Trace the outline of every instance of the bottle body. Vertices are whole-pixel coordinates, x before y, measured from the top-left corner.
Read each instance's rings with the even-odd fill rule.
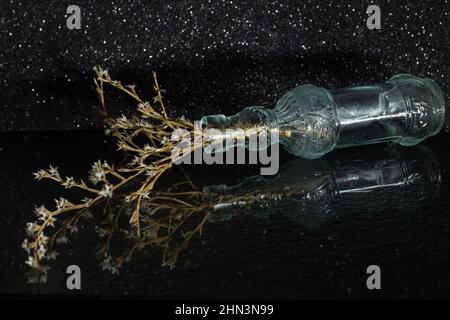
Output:
[[[440,89],[433,81],[401,73],[389,79],[386,83],[373,85],[330,90],[310,85],[301,85],[286,93],[277,103],[273,111],[262,107],[250,107],[231,117],[226,117],[221,115],[203,117],[202,122],[207,127],[212,124],[218,129],[256,125],[263,125],[272,130],[278,130],[280,142],[286,150],[294,155],[312,159],[320,157],[334,149],[374,143],[391,142],[407,146],[415,145],[430,136],[437,134],[443,126],[445,109],[443,95]]]
[[[336,90],[331,91],[338,113],[340,128],[338,147],[343,147],[361,144],[368,144],[382,142],[396,142],[405,146],[415,145],[430,136],[437,134],[442,127],[444,119],[444,101],[442,93],[435,83],[428,79],[423,79],[408,75],[396,75],[383,84],[377,85]]]

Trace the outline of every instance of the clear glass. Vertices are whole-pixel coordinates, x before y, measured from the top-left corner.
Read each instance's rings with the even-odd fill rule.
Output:
[[[286,93],[277,103],[273,110],[257,106],[248,107],[233,116],[215,115],[206,116],[201,119],[202,127],[222,130],[231,129],[243,129],[262,125],[269,130],[276,130],[279,134],[280,142],[287,151],[297,156],[311,159],[318,158],[334,149],[383,142],[392,142],[407,146],[414,145],[439,132],[443,126],[445,109],[443,95],[440,89],[432,80],[405,74],[399,74],[389,79],[386,83],[333,90],[329,90],[311,85],[301,85]],[[255,148],[243,141],[246,147]]]

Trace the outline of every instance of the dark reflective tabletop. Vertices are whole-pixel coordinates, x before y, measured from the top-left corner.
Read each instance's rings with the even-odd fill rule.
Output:
[[[139,245],[128,237],[126,219],[115,219],[118,210],[113,200],[71,222],[66,231],[68,243],[56,245],[58,256],[51,263],[46,284],[29,284],[29,268],[25,265],[26,253],[20,246],[25,236],[25,223],[34,219],[34,205],[50,204],[59,196],[73,196],[55,184],[33,180],[32,173],[51,164],[57,166],[62,174],[83,178],[93,162],[101,158],[119,164],[123,155],[115,151],[115,146],[100,133],[94,132],[3,135],[0,142],[1,181],[3,188],[0,204],[3,218],[0,228],[0,295],[48,295],[71,294],[108,296],[128,295],[161,298],[187,297],[214,298],[367,298],[375,297],[416,298],[446,297],[450,289],[449,274],[450,261],[449,257],[450,205],[448,136],[438,135],[417,146],[409,148],[381,145],[338,150],[319,160],[305,160],[282,154],[279,174],[269,177],[258,176],[258,168],[254,166],[184,166],[185,171],[203,195],[195,204],[202,207],[196,218],[177,227],[183,232],[172,239],[165,238],[160,244]],[[66,289],[66,267],[75,263],[82,271],[82,290],[75,292]],[[366,267],[377,264],[382,270],[382,290],[369,291],[366,286]],[[164,215],[149,215],[146,224],[150,238],[152,225],[168,223]],[[181,175],[174,172],[165,177],[160,187],[161,192],[174,185]],[[115,270],[106,256],[127,259]],[[109,240],[108,233],[115,223],[115,232]]]

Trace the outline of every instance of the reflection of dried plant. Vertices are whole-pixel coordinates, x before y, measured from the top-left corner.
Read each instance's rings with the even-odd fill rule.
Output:
[[[105,201],[103,218],[95,229],[102,242],[98,254],[103,270],[107,270],[113,273],[118,273],[123,264],[130,261],[135,253],[148,247],[159,248],[162,252],[162,265],[174,267],[180,252],[187,247],[191,239],[196,235],[201,235],[205,224],[212,215],[220,214],[223,208],[251,205],[257,203],[263,203],[265,188],[252,188],[245,192],[236,194],[217,193],[200,191],[186,175],[187,180],[174,184],[163,191],[155,189],[142,199],[139,216],[140,222],[140,234],[136,233],[136,229],[129,221],[135,209],[132,201],[124,200],[122,194],[116,194]],[[57,254],[55,248],[56,244],[68,244],[70,234],[76,233],[83,218],[94,218],[91,211],[93,205],[91,204],[80,208],[72,214],[59,219],[60,225],[50,237],[45,239],[45,254],[39,257],[40,268],[33,269],[30,273],[29,281],[46,281],[48,267],[42,264],[43,260],[55,259]],[[65,200],[57,200],[59,204]],[[117,252],[121,247],[122,252]],[[52,219],[52,225],[56,222]],[[27,240],[24,244],[29,244]]]
[[[201,235],[204,225],[211,213],[208,209],[209,205],[202,201],[202,192],[194,190],[176,191],[170,189],[164,192],[155,191],[147,198],[142,201],[140,217],[141,221],[141,233],[139,238],[130,228],[130,224],[121,222],[122,217],[127,214],[131,214],[133,210],[127,210],[127,205],[123,203],[120,211],[109,210],[109,217],[103,227],[97,227],[97,233],[106,240],[99,251],[99,256],[102,260],[102,266],[104,270],[108,270],[116,274],[124,262],[130,261],[135,253],[149,246],[162,249],[163,255],[163,264],[173,267],[181,250],[186,248],[194,235]],[[125,252],[118,254],[113,254],[114,249],[112,244],[114,236],[121,246],[128,241]]]
[[[164,191],[153,190],[149,195],[142,200],[140,212],[140,227],[141,233],[137,234],[133,225],[129,223],[130,216],[135,211],[131,202],[123,201],[122,195],[116,195],[105,202],[103,218],[95,228],[98,235],[103,241],[98,252],[102,268],[113,273],[118,273],[123,263],[130,261],[135,253],[147,247],[155,247],[162,250],[163,260],[162,265],[173,267],[181,250],[187,247],[190,241],[196,234],[201,235],[203,228],[211,213],[209,202],[204,201],[203,193],[194,186],[191,181],[187,180],[173,185]],[[57,258],[56,244],[68,244],[70,234],[76,233],[83,218],[93,218],[90,208],[85,207],[72,215],[59,219],[60,225],[50,237],[46,239],[46,248],[49,252],[40,258],[39,262]],[[29,273],[29,281],[34,282],[46,282],[48,267],[41,264],[41,268],[34,268]],[[126,248],[123,252],[116,253],[118,248]],[[118,200],[118,205],[112,204]]]

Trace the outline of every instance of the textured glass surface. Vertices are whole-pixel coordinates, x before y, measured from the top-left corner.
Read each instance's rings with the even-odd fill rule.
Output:
[[[393,142],[408,146],[414,145],[430,136],[437,134],[442,127],[444,120],[444,100],[442,92],[433,81],[405,74],[399,74],[389,79],[386,83],[333,90],[328,90],[310,85],[301,85],[286,93],[278,102],[272,111],[259,106],[248,107],[234,116],[214,115],[203,117],[201,121],[204,128],[226,129],[231,128],[244,128],[262,126],[271,130],[277,130],[280,134],[280,142],[286,150],[294,155],[312,159],[320,157],[334,149],[383,142]]]

